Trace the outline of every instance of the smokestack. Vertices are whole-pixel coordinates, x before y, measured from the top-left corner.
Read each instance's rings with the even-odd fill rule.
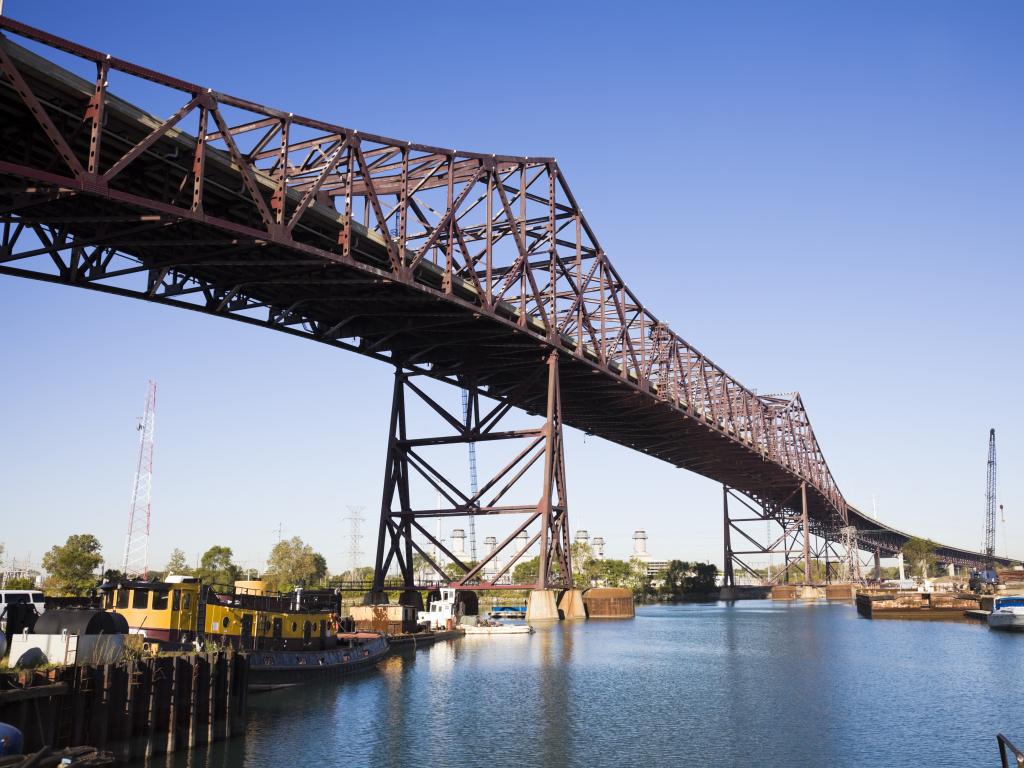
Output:
[[[645,530],[636,530],[633,535],[633,555],[637,557],[643,557],[647,555],[647,535]]]
[[[466,537],[464,529],[458,528],[452,530],[451,536],[453,544],[453,553],[461,559],[467,554],[465,549]]]

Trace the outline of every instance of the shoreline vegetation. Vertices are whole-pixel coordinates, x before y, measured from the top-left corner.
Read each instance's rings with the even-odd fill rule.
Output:
[[[272,548],[265,570],[245,569],[235,563],[232,547],[223,545],[212,545],[191,566],[182,548],[173,550],[164,569],[149,571],[149,580],[160,580],[171,574],[196,576],[206,584],[230,585],[244,579],[261,580],[270,591],[288,592],[298,589],[330,589],[362,582],[370,592],[374,570],[367,566],[347,570],[337,574],[329,573],[325,557],[297,536],[279,542]],[[615,587],[629,589],[638,602],[705,599],[716,592],[717,566],[711,563],[670,560],[662,571],[650,572],[647,563],[635,558],[628,560],[595,557],[589,545],[577,541],[572,545],[573,581],[578,588]],[[41,587],[48,596],[64,598],[89,596],[102,581],[117,581],[125,576],[117,569],[102,569],[104,561],[100,541],[93,534],[73,534],[61,545],[54,545],[42,558],[46,574]],[[512,583],[529,584],[537,578],[539,557],[518,562],[512,573]],[[425,581],[438,578],[425,558],[418,554],[413,557],[414,572]],[[499,603],[526,599],[529,589],[504,591],[486,603]],[[35,579],[9,579],[7,589],[36,589]],[[362,594],[353,591],[353,602],[362,602]],[[399,595],[395,593],[388,596],[393,600]],[[4,553],[0,544],[0,560]]]

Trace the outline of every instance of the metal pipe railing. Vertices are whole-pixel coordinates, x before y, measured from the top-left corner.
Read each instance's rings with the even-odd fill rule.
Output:
[[[1002,768],[1012,768],[1009,761],[1008,750],[1012,754],[1014,761],[1013,765],[1019,768],[1024,768],[1024,753],[1019,749],[1006,737],[1000,733],[996,735],[999,748]]]

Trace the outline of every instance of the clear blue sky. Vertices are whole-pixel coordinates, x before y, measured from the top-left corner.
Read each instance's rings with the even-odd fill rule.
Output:
[[[112,54],[255,101],[385,135],[488,152],[555,156],[608,253],[636,292],[664,320],[748,385],[762,392],[800,390],[839,486],[851,502],[869,510],[874,493],[884,521],[947,543],[978,547],[982,538],[987,433],[996,427],[1010,550],[1024,556],[1023,410],[1018,392],[1024,371],[1024,267],[1024,4],[1016,2],[727,2],[571,4],[244,2],[155,4],[5,0],[5,14]],[[156,566],[178,545],[192,555],[214,543],[231,544],[240,559],[256,566],[276,540],[276,526],[315,543],[335,569],[345,566],[345,504],[365,504],[369,534],[379,505],[391,373],[381,364],[283,335],[135,301],[0,277],[3,371],[0,381],[0,509],[8,552],[33,558],[72,532],[97,532],[111,561],[119,560],[136,448],[134,427],[149,376],[159,380],[153,546]],[[567,438],[571,518],[607,539],[609,555],[625,555],[633,527],[646,527],[655,556],[721,560],[720,488],[711,482],[573,431]]]

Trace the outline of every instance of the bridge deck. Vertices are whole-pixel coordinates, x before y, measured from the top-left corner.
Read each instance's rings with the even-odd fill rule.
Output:
[[[185,92],[190,99],[174,126],[103,90],[101,131],[95,127],[97,84],[4,39],[0,44],[22,80],[0,79],[0,208],[3,212],[0,274],[33,278],[183,307],[297,335],[452,380],[470,368],[483,391],[501,394],[531,414],[543,410],[546,394],[540,363],[551,349],[558,349],[564,423],[737,488],[768,504],[779,503],[805,480],[814,530],[825,535],[849,521],[885,552],[895,552],[908,535],[866,517],[845,503],[829,473],[798,399],[759,398],[658,323],[634,298],[607,262],[552,160],[463,154],[372,137],[280,113],[116,62],[118,67]],[[273,156],[273,142],[235,146],[253,128],[226,125],[228,107],[257,113],[253,124],[315,127],[320,137],[288,145],[284,156],[293,178],[253,159]],[[473,195],[456,192],[456,182],[479,186],[486,181],[488,216],[478,224],[456,227],[452,210],[431,228],[411,191],[446,190],[449,208],[467,207]],[[103,65],[103,56],[1,18],[0,26]],[[543,195],[529,191],[528,175],[550,177],[543,218],[528,211]],[[394,231],[378,203],[386,194],[394,194],[401,221]],[[945,545],[939,554],[966,563],[978,554]],[[291,156],[300,151],[319,152],[316,165],[293,163]],[[495,254],[514,239],[520,255],[501,262]],[[557,252],[571,227],[576,230],[569,257]],[[602,467],[601,482],[630,482]],[[208,128],[190,133],[182,126],[198,117]],[[421,152],[419,165],[411,165],[411,149]],[[32,109],[33,99],[47,115],[42,120]],[[453,269],[457,250],[467,263]],[[414,235],[407,217],[421,219]],[[361,201],[364,215],[360,223],[354,201]]]

